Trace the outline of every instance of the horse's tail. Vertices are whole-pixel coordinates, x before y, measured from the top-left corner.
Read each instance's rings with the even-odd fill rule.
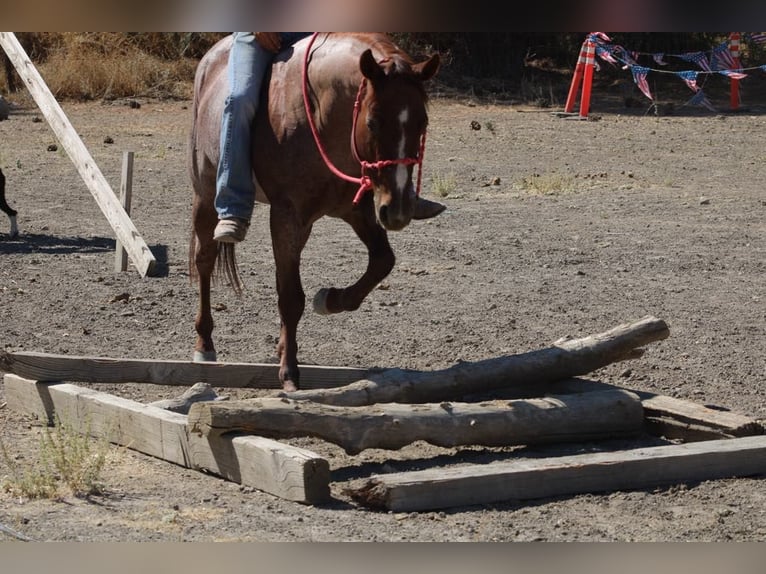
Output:
[[[237,295],[241,295],[244,287],[240,276],[238,270],[235,253],[235,244],[231,243],[219,243],[214,277],[218,281],[225,279]]]
[[[219,243],[215,266],[213,276],[213,282],[218,283],[225,279],[237,295],[241,295],[244,289],[244,285],[238,272],[235,250],[235,244],[227,243]],[[189,275],[190,283],[194,284],[198,279],[198,272],[196,264],[196,256],[198,241],[196,233],[193,229],[189,242],[188,261]]]

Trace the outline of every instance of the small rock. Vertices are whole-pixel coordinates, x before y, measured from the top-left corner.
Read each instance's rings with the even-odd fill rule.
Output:
[[[108,144],[113,144],[114,142],[113,138],[109,136],[106,136],[103,141],[103,143]]]
[[[58,150],[58,146],[55,144],[51,144],[47,146],[47,151],[52,152],[54,152]]]
[[[122,301],[127,302],[130,298],[130,294],[126,292],[124,292],[117,295],[116,295],[111,299],[108,301],[111,303]]]
[[[702,205],[708,205],[712,202],[711,201],[710,199],[705,197],[701,197],[699,201],[699,204]]]

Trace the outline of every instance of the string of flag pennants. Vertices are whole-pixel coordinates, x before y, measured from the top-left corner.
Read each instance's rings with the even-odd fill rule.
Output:
[[[748,76],[748,72],[759,70],[766,72],[766,65],[762,65],[743,68],[739,62],[738,45],[730,46],[729,41],[725,41],[708,51],[699,51],[679,54],[653,53],[630,51],[619,45],[612,44],[610,38],[602,32],[595,32],[588,35],[586,41],[595,47],[595,55],[607,63],[614,65],[622,65],[622,69],[630,69],[635,84],[647,98],[654,101],[647,80],[649,73],[673,74],[682,80],[694,93],[685,105],[701,105],[712,111],[716,111],[698,83],[699,76],[719,74],[726,76],[733,80],[741,80]],[[639,58],[650,57],[659,66],[668,66],[667,58],[677,58],[689,63],[696,65],[698,69],[675,71],[650,67],[639,64]],[[748,33],[743,36],[747,41],[758,44],[766,43],[766,33]],[[593,64],[596,70],[600,69],[594,57]]]

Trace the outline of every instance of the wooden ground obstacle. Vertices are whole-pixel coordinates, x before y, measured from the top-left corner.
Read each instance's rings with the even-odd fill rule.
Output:
[[[583,493],[630,489],[766,473],[766,438],[763,425],[752,418],[678,399],[577,378],[612,362],[640,357],[643,345],[668,337],[667,325],[651,316],[590,337],[560,341],[540,351],[456,365],[440,371],[419,371],[302,366],[302,391],[248,400],[213,400],[205,391],[195,394],[194,389],[216,387],[277,389],[277,365],[134,360],[21,353],[0,353],[8,407],[51,423],[55,415],[69,426],[178,465],[207,472],[303,504],[320,504],[330,499],[331,466],[322,456],[279,440],[296,436],[315,436],[333,442],[353,455],[367,448],[395,449],[420,439],[442,446],[473,445],[495,446],[570,443],[646,435],[661,436],[678,442],[616,451],[532,459],[513,457],[491,463],[443,467],[350,479],[343,490],[362,506],[399,511],[416,511]],[[147,405],[60,380],[93,383],[127,382],[195,386],[179,398]]]

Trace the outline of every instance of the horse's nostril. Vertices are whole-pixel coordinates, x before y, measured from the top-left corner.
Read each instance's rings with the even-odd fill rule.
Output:
[[[384,205],[379,208],[379,220],[385,225],[388,221],[388,205]]]

